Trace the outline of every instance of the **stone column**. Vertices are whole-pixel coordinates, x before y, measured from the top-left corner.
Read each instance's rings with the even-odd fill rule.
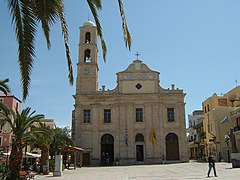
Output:
[[[55,155],[55,167],[53,175],[56,176],[62,176],[62,155]]]

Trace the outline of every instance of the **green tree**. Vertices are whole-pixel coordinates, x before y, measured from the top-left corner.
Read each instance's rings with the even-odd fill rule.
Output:
[[[52,144],[50,146],[50,155],[52,160],[53,156],[57,154],[61,148],[64,148],[66,146],[74,146],[74,143],[72,139],[71,140],[71,136],[70,134],[71,130],[67,127],[62,128],[56,127],[58,128],[54,129],[54,135]]]
[[[47,48],[51,49],[50,32],[51,26],[60,21],[63,35],[69,74],[68,76],[70,84],[73,84],[73,80],[72,63],[70,55],[70,51],[68,43],[68,32],[67,25],[64,13],[64,5],[63,0],[48,0],[50,1],[42,0],[6,0],[8,7],[9,12],[11,17],[13,26],[14,26],[18,44],[18,60],[20,67],[22,88],[23,92],[23,100],[25,100],[28,95],[29,88],[31,79],[30,77],[33,66],[33,62],[35,57],[35,42],[37,27],[40,22],[47,44]],[[102,28],[99,19],[98,15],[98,11],[102,9],[102,0],[86,0],[89,6],[97,26],[98,34],[101,40],[104,60],[105,60],[106,56],[107,49],[104,40],[102,32]],[[122,26],[124,37],[126,47],[130,50],[131,44],[131,39],[129,31],[127,25],[123,7],[122,0],[118,0],[119,9],[122,20]]]
[[[9,81],[9,79],[3,79],[5,80],[0,80],[0,91],[1,91],[6,95],[11,92],[9,86],[7,84]]]
[[[39,127],[34,128],[35,132],[32,137],[30,141],[31,147],[38,148],[40,148],[41,152],[41,166],[45,166],[48,168],[43,172],[45,175],[49,174],[49,149],[51,144],[52,144],[54,136],[54,130],[49,127],[49,126],[44,123],[40,123]]]
[[[23,152],[22,150],[25,145],[29,140],[29,139],[32,135],[31,134],[35,131],[31,131],[32,128],[34,128],[34,124],[39,122],[44,116],[40,114],[34,116],[35,112],[35,111],[31,112],[31,110],[28,106],[27,108],[22,110],[20,114],[17,110],[15,111],[11,109],[4,109],[4,110],[0,112],[3,116],[3,121],[2,119],[1,124],[8,123],[10,126],[11,130],[13,134],[12,145],[12,150],[10,156],[9,163],[10,167],[11,175],[10,179],[18,179],[19,177],[19,172],[21,169],[21,163]]]

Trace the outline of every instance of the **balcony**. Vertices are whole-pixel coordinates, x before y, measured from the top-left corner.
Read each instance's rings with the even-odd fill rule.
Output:
[[[234,127],[234,132],[236,132],[240,131],[240,125]]]

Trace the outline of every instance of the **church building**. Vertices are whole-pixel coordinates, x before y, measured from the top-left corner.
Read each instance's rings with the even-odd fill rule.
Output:
[[[98,43],[97,30],[95,24],[90,21],[86,21],[80,29],[79,56],[77,67],[76,94],[74,95],[75,103],[72,118],[72,128],[75,145],[84,149],[83,156],[83,165],[88,165],[92,166],[99,165],[109,165],[121,163],[121,165],[138,164],[157,164],[167,162],[184,162],[188,161],[187,144],[185,118],[185,105],[184,98],[186,94],[181,90],[172,86],[171,88],[165,89],[160,86],[159,72],[151,70],[147,65],[137,58],[123,71],[117,73],[117,83],[115,88],[107,91],[103,85],[99,90],[98,83]]]

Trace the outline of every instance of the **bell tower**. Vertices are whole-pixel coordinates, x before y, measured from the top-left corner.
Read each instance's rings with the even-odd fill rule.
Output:
[[[98,41],[97,30],[96,25],[92,22],[90,21],[86,21],[80,29],[79,53],[77,66],[77,70],[76,91],[76,95],[89,94],[93,94],[94,92],[95,94],[98,89],[98,62],[97,60],[98,54],[97,39]]]

